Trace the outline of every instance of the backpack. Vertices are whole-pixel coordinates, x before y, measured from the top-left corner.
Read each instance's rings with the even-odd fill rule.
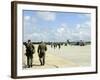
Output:
[[[34,53],[35,51],[32,44],[30,43],[28,43],[27,46],[27,52],[28,50],[31,54],[31,52]]]

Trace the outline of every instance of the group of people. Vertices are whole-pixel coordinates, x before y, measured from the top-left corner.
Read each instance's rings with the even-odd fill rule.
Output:
[[[51,48],[54,47],[54,49],[57,48],[58,45],[59,50],[61,48],[61,44],[59,43],[51,43]]]
[[[32,40],[27,40],[29,41],[24,43],[24,44],[26,48],[26,53],[25,54],[27,58],[27,64],[28,68],[32,67],[33,65],[32,66],[33,62],[33,56],[36,51],[35,52],[35,48],[31,41]],[[45,65],[45,53],[47,50],[46,44],[43,42],[41,42],[38,46],[37,50],[39,58],[40,64],[41,65]]]

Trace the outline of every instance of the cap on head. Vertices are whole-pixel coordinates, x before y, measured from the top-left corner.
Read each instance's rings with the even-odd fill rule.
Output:
[[[31,40],[28,40],[28,42],[31,42]]]

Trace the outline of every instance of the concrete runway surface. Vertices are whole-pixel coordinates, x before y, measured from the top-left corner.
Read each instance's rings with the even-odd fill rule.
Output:
[[[39,45],[34,45],[35,47],[35,51],[36,51],[34,55],[33,53],[33,67],[31,68],[35,69],[39,69],[52,68],[61,68],[66,67],[64,68],[69,67],[78,67],[82,66],[82,67],[86,66],[90,66],[91,64],[91,45],[81,46],[69,46],[71,45],[66,46],[62,45],[60,49],[58,47],[55,49],[50,47],[52,46],[48,45],[47,44],[46,59],[46,64],[44,66],[40,66],[40,64],[37,51],[37,46]],[[23,46],[22,60],[23,68],[27,68],[26,63],[27,65],[27,59],[25,55],[25,46]]]

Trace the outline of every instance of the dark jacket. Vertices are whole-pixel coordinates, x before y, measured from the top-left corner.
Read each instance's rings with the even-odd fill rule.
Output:
[[[31,43],[27,43],[26,50],[26,56],[34,57],[33,56],[34,52],[35,54],[35,49],[33,44]]]

